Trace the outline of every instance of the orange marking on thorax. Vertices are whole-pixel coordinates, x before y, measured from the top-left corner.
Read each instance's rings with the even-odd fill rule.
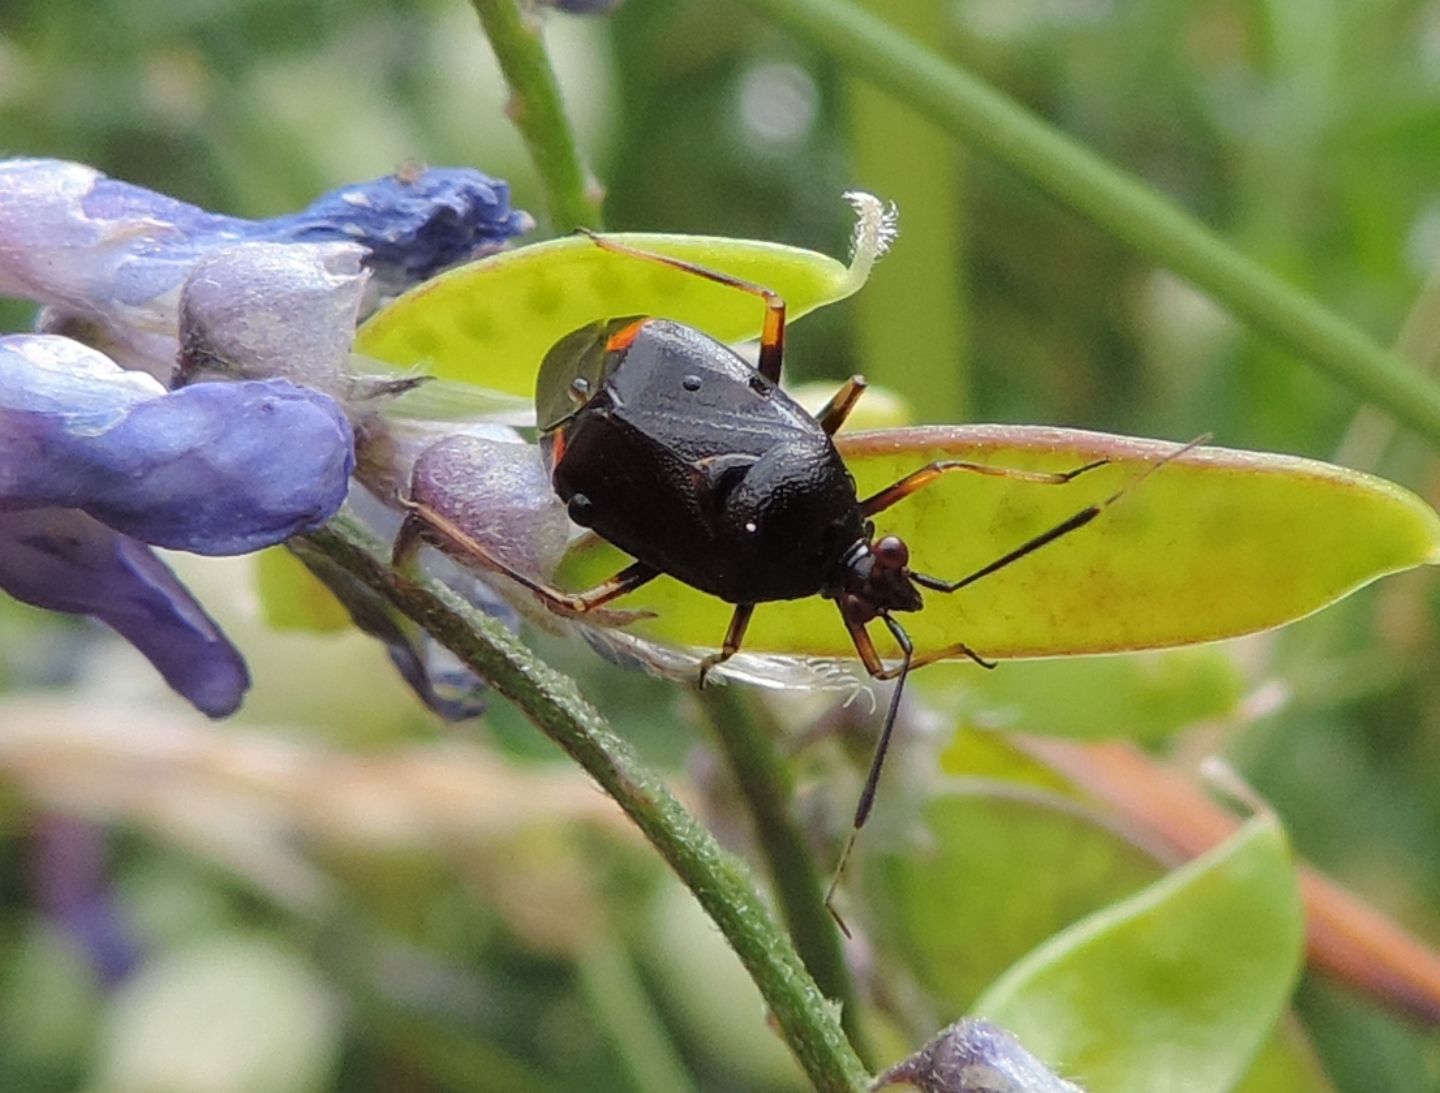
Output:
[[[641,318],[615,332],[608,340],[605,347],[607,352],[616,352],[628,349],[632,344],[643,326],[648,322],[648,318]]]
[[[566,445],[566,434],[562,428],[548,436],[549,444],[549,461],[552,467],[558,467],[563,458]]]

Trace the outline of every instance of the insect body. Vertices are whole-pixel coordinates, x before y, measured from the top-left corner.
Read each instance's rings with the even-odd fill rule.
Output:
[[[540,388],[569,379],[575,342],[581,342],[587,398],[549,426],[541,439],[555,489],[575,521],[636,558],[653,573],[667,573],[696,588],[737,605],[820,595],[837,578],[844,554],[867,537],[852,478],[822,425],[771,381],[729,349],[690,327],[664,320],[642,318],[593,324],[564,341],[546,358]]]
[[[596,321],[565,336],[547,353],[538,378],[536,404],[542,448],[554,487],[572,518],[636,559],[630,566],[586,593],[565,594],[509,568],[422,506],[412,513],[415,531],[513,577],[558,611],[583,614],[634,590],[663,573],[736,605],[722,647],[700,664],[700,678],[739,650],[756,604],[820,595],[835,602],[860,658],[873,677],[898,680],[854,818],[851,840],[870,812],[907,673],[938,658],[960,656],[994,667],[962,643],[918,656],[896,613],[922,609],[921,589],[952,593],[1090,522],[1124,493],[1126,486],[960,580],[948,581],[910,569],[908,546],[893,534],[877,538],[872,518],[947,472],[964,471],[1059,486],[1107,462],[1103,459],[1064,473],[1032,472],[953,460],[932,463],[863,499],[831,439],[865,390],[862,377],[850,378],[817,416],[810,415],[779,388],[786,305],[773,291],[680,260],[633,249],[601,236],[590,237],[602,248],[670,266],[753,294],[765,300],[766,314],[757,368],[693,327],[640,315]],[[899,667],[885,667],[866,628],[878,618],[902,650]]]

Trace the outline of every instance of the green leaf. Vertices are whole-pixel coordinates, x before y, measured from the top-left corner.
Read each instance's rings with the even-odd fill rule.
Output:
[[[921,838],[861,841],[859,862],[866,906],[883,909],[868,925],[883,960],[908,968],[935,1013],[945,1016],[968,1011],[986,986],[1045,939],[1159,880],[1164,871],[1148,852],[1087,811],[1056,776],[1007,744],[1003,734],[965,729],[945,750],[942,766],[967,788],[936,795],[925,804]],[[1276,1028],[1235,1093],[1323,1093],[1330,1088],[1299,1025],[1290,1019]],[[880,825],[897,806],[892,798],[876,814]]]
[[[1128,900],[1092,916],[1049,941],[1012,968],[977,1002],[976,1011],[1015,1033],[1028,1048],[1093,1093],[1153,1093],[1157,1088],[1186,1093],[1227,1093],[1245,1076],[1286,1004],[1303,954],[1303,910],[1287,842],[1273,816],[1253,819],[1230,840]]]
[[[925,673],[924,683],[940,708],[969,715],[990,730],[1013,730],[1079,739],[1127,738],[1133,740],[1159,739],[1201,722],[1235,715],[1246,688],[1240,664],[1225,646],[1211,645],[1127,655],[1017,661],[996,672],[975,673],[956,664],[948,674],[958,685],[937,695],[934,688],[943,669]]]
[[[592,320],[630,315],[656,315],[696,326],[724,342],[740,341],[758,336],[766,309],[758,297],[680,270],[606,251],[584,237],[566,237],[494,255],[446,272],[411,290],[370,318],[359,330],[354,351],[403,368],[417,367],[443,379],[461,380],[532,399],[539,366],[546,352],[562,337]],[[859,252],[852,268],[817,252],[765,242],[713,237],[635,233],[606,236],[629,246],[679,258],[772,288],[786,299],[791,319],[852,294],[865,282],[873,256]]]
[[[264,620],[272,628],[282,630],[303,630],[319,632],[334,632],[348,629],[351,625],[350,615],[330,591],[285,547],[273,547],[255,554],[255,581]]]
[[[1075,801],[1046,790],[986,780],[963,791],[942,792],[924,805],[922,837],[914,839],[886,839],[882,833],[860,840],[858,853],[865,907],[878,909],[869,925],[886,960],[909,969],[940,1014],[953,1015],[968,1010],[982,990],[1014,962],[1050,936],[1090,914],[1143,889],[1163,874],[1162,868],[1146,850],[1128,842]],[[1003,737],[981,733],[970,736],[973,743],[993,742],[997,749],[977,756],[985,770],[1013,764],[1000,762]],[[873,823],[883,828],[897,803],[883,800]],[[961,755],[952,748],[946,768],[954,772]]]
[[[1333,1093],[1333,1085],[1321,1066],[1315,1051],[1299,1021],[1292,1016],[1280,1023],[1262,1048],[1244,1079],[1233,1088],[1233,1093]]]
[[[913,568],[948,579],[967,575],[1083,509],[1133,485],[1125,497],[1091,523],[954,595],[927,593],[925,610],[903,620],[921,652],[963,642],[989,658],[1009,658],[1126,651],[1208,641],[1263,630],[1303,617],[1381,575],[1440,560],[1440,517],[1420,498],[1385,480],[1310,460],[1214,448],[1193,451],[1138,480],[1176,445],[1078,431],[1026,426],[957,426],[891,430],[840,437],[840,447],[864,497],[936,459],[961,459],[1026,470],[1067,471],[1102,457],[1112,462],[1061,487],[962,472],[948,474],[876,517],[878,534],[899,534],[910,544]],[[664,577],[625,599],[624,607],[655,612],[632,631],[662,643],[715,648],[725,631],[731,607]],[[760,605],[745,639],[747,651],[851,656],[850,641],[833,605],[818,599]],[[592,538],[578,542],[561,568],[560,582],[571,589],[592,585],[625,565],[625,556]],[[898,652],[881,629],[880,646],[892,658]]]

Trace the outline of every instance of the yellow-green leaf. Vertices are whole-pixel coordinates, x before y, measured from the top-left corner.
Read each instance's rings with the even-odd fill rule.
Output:
[[[1034,785],[972,776],[926,801],[913,829],[919,837],[889,839],[867,831],[857,849],[866,907],[876,909],[869,927],[882,957],[912,970],[917,986],[940,1014],[955,1015],[970,1008],[982,990],[1018,959],[1053,934],[1156,881],[1164,872],[1148,851],[1127,841],[1072,799]],[[876,824],[891,822],[882,813],[905,807],[882,793]]]
[[[1205,645],[1112,656],[1052,658],[1011,662],[1001,671],[982,673],[934,670],[923,675],[928,694],[943,699],[940,707],[974,719],[991,730],[1011,730],[1084,739],[1099,739],[1121,735],[1133,740],[1155,740],[1200,722],[1234,716],[1246,691],[1246,679],[1237,658],[1223,645]]]
[[[349,629],[352,618],[327,587],[317,578],[287,549],[277,546],[262,551],[254,556],[256,584],[264,619],[269,626],[282,630],[306,630],[320,632],[333,632]]]
[[[1302,617],[1382,575],[1440,560],[1440,516],[1414,494],[1384,480],[1310,460],[1204,447],[1163,466],[1088,525],[954,594],[925,593],[925,610],[902,618],[921,651],[963,642],[989,658],[1031,657],[1155,648],[1219,639],[1271,628]],[[1112,462],[1059,487],[956,471],[876,517],[877,531],[906,538],[914,568],[949,580],[967,575],[1070,516],[1131,484],[1177,445],[1076,431],[1026,426],[957,426],[902,429],[842,436],[839,444],[863,496],[936,459],[962,459],[1023,470],[1066,471],[1102,457]],[[633,626],[635,633],[664,643],[714,648],[724,634],[731,607],[663,577],[623,600],[623,607],[656,613]],[[814,599],[759,606],[746,637],[748,651],[850,656],[851,645],[833,604]],[[625,557],[592,538],[574,546],[560,574],[569,589],[587,586],[623,567]],[[892,657],[897,653],[882,631],[875,636]]]
[[[879,909],[868,924],[880,958],[912,968],[917,988],[935,1013],[946,1016],[970,1010],[984,987],[1030,951],[1088,916],[1127,913],[1109,908],[1162,879],[1163,869],[1147,851],[1068,795],[1068,786],[1047,768],[1032,763],[995,733],[965,732],[948,750],[944,769],[965,779],[927,801],[910,838],[862,840],[858,856],[866,906]],[[1287,1019],[1276,1027],[1233,1093],[1323,1093],[1330,1088],[1295,1021]],[[1134,1027],[1114,1023],[1106,1050],[1118,1055],[1136,1049]],[[1066,1076],[1079,1079],[1086,1076],[1068,1055],[1049,1058]],[[1124,944],[1106,953],[1108,959],[1145,959],[1144,952],[1126,952]],[[1090,968],[1084,973],[1097,975],[1093,988],[1104,991],[1107,975]],[[1178,1015],[1168,1010],[1154,1015],[1171,1025]],[[1254,1041],[1239,1045],[1239,1060],[1250,1051]],[[1105,1029],[1091,1029],[1097,1042],[1107,1039]],[[881,808],[894,811],[897,801],[890,797]],[[1289,868],[1278,868],[1283,888]],[[1188,1089],[1177,1075],[1173,1087]]]
[[[1162,1088],[1197,1093],[1227,1093],[1245,1076],[1284,1008],[1301,964],[1304,914],[1286,840],[1273,817],[1255,819],[1224,844],[1133,897],[1083,921],[1047,942],[1011,969],[978,1001],[975,1011],[1010,1030],[1036,1054],[1093,1093],[1151,1093]]]
[[[397,366],[532,398],[541,359],[562,336],[596,319],[636,314],[655,315],[697,326],[722,341],[733,342],[757,336],[766,310],[759,297],[674,268],[603,250],[590,240],[577,235],[497,254],[451,270],[409,291],[368,320],[356,336],[355,351]],[[873,255],[860,257],[852,267],[813,251],[766,242],[697,236],[617,233],[606,237],[635,248],[679,258],[764,285],[785,297],[792,318],[854,293],[865,281]]]

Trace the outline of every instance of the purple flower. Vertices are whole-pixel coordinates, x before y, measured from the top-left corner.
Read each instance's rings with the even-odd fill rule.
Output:
[[[249,683],[243,659],[149,547],[154,545],[206,554],[238,554],[281,542],[327,521],[345,499],[354,462],[354,432],[386,397],[414,385],[415,378],[351,375],[349,349],[366,294],[397,292],[449,265],[498,248],[532,224],[527,214],[509,208],[507,186],[469,169],[415,170],[335,190],[298,213],[259,222],[219,215],[61,160],[0,160],[0,292],[43,303],[39,334],[0,337],[0,590],[43,608],[94,616],[133,642],[176,690],[213,717],[234,711]],[[462,713],[475,705],[465,688],[442,695],[407,647],[407,678],[436,704]],[[185,386],[172,391],[157,378],[174,379],[182,342]]]
[[[180,288],[198,260],[215,249],[241,242],[349,242],[361,247],[375,287],[385,293],[397,292],[459,261],[494,250],[533,225],[528,215],[508,207],[508,186],[471,169],[441,168],[404,172],[332,191],[301,212],[260,221],[221,215],[107,176],[86,165],[47,159],[0,160],[0,294],[28,298],[47,305],[42,328],[82,338],[128,366],[166,376],[173,364]]]
[[[1080,1087],[1055,1075],[1010,1033],[983,1019],[963,1018],[945,1029],[918,1052],[878,1076],[870,1087],[877,1090],[902,1084],[930,1093],[1083,1093]]]
[[[39,904],[87,958],[102,985],[115,986],[134,970],[141,960],[140,943],[106,877],[107,851],[103,829],[93,823],[58,814],[42,814],[35,822],[29,848],[30,864]]]
[[[507,185],[468,168],[409,169],[365,183],[343,187],[320,197],[301,212],[258,223],[250,239],[283,242],[349,241],[362,245],[368,253],[365,264],[385,292],[396,292],[425,280],[448,267],[495,250],[534,225],[527,213],[509,208]]]
[[[243,658],[163,562],[145,544],[115,531],[76,509],[42,509],[26,511],[0,511],[0,588],[17,599],[44,609],[93,616],[132,643],[156,668],[172,688],[209,716],[222,717],[237,709],[250,682]]]
[[[328,519],[344,500],[353,459],[350,425],[332,399],[282,380],[200,385],[171,393],[145,373],[124,370],[96,351],[53,334],[0,336],[0,588],[41,607],[96,616],[133,642],[176,689],[213,717],[234,711],[248,682],[241,658],[145,543],[210,554],[239,554],[281,541]]]
[[[577,15],[602,15],[610,13],[619,6],[621,0],[541,0],[558,10]]]
[[[114,529],[151,544],[205,554],[240,554],[278,542],[327,520],[343,501],[353,460],[351,428],[335,401],[281,379],[225,384],[202,384],[169,393],[148,374],[124,370],[98,352],[53,334],[0,336],[0,511],[45,508],[79,508]]]

